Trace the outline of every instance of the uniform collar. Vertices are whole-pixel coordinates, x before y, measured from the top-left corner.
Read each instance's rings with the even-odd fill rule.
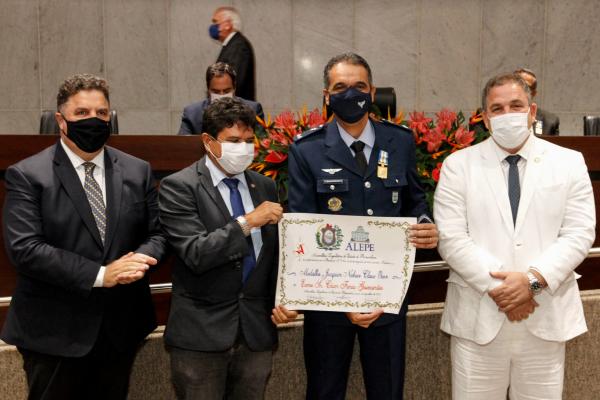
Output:
[[[369,119],[366,125],[361,134],[358,138],[355,138],[346,131],[343,128],[336,120],[336,123],[340,136],[344,143],[349,147],[354,142],[359,140],[361,141],[371,148],[373,148],[375,143],[375,135],[372,123]]]

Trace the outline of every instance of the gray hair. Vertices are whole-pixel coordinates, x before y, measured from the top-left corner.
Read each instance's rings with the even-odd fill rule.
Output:
[[[236,8],[229,6],[223,6],[218,8],[215,12],[223,13],[225,19],[230,20],[235,31],[241,31],[242,27],[242,23],[240,15]]]
[[[533,103],[532,102],[531,91],[529,87],[525,81],[518,74],[514,73],[505,73],[503,74],[497,75],[489,79],[484,88],[482,92],[482,106],[484,111],[488,110],[487,109],[487,98],[492,88],[504,85],[508,83],[515,83],[519,85],[523,90],[526,94],[529,104]]]

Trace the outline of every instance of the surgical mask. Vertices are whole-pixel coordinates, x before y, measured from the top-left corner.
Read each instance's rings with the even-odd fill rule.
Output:
[[[210,101],[213,102],[219,99],[227,97],[233,98],[234,93],[232,90],[231,92],[223,94],[218,94],[210,92]]]
[[[348,123],[354,123],[358,121],[369,111],[371,104],[371,92],[365,93],[358,90],[355,88],[351,87],[342,92],[334,94],[330,94],[329,99],[329,106],[339,119]]]
[[[242,142],[238,143],[224,142],[219,142],[221,146],[221,157],[217,158],[207,145],[207,149],[215,158],[224,171],[231,175],[236,175],[245,171],[252,162],[254,158],[254,143],[250,143]]]
[[[102,148],[110,136],[110,123],[99,118],[95,117],[73,121],[68,121],[63,114],[63,118],[67,125],[66,135],[78,148],[87,153],[94,153]]]
[[[531,133],[528,126],[529,111],[522,113],[508,113],[490,118],[491,130],[491,136],[497,144],[506,149],[514,149],[523,144]]]
[[[212,39],[217,40],[219,39],[219,24],[211,24],[209,27],[209,34]]]

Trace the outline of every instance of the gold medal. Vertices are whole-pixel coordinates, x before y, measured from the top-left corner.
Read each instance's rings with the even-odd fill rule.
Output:
[[[342,200],[336,197],[333,197],[329,199],[327,204],[330,211],[337,212],[341,210],[342,208]]]
[[[388,175],[388,153],[385,151],[381,150],[379,151],[378,162],[377,173],[377,177],[381,179],[387,179]]]

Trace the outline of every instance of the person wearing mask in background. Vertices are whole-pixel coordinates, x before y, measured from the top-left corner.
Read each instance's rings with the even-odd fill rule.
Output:
[[[222,48],[216,62],[224,62],[232,66],[236,72],[238,81],[237,90],[237,94],[244,99],[256,101],[255,88],[255,61],[253,49],[251,43],[241,32],[241,18],[238,11],[234,7],[224,6],[216,9],[212,17],[212,23],[209,28],[209,34],[211,38],[221,43]]]
[[[538,107],[536,113],[535,120],[532,126],[535,135],[559,135],[559,129],[560,121],[558,116],[548,111],[542,109]],[[534,101],[537,94],[537,78],[534,72],[525,68],[520,68],[514,71],[514,73],[519,75],[527,84],[530,90],[532,100]]]
[[[434,216],[440,232],[438,251],[450,268],[446,300],[440,328],[451,336],[452,384],[453,399],[496,400],[519,399],[557,400],[562,398],[565,360],[565,342],[587,331],[575,269],[586,257],[595,237],[595,212],[593,190],[582,154],[538,138],[529,131],[537,113],[527,84],[518,74],[497,75],[487,82],[482,95],[483,118],[492,136],[481,143],[454,153],[444,161],[434,198]]]
[[[411,226],[411,241],[418,248],[434,248],[437,243],[437,229],[427,216],[428,208],[416,169],[415,143],[412,132],[405,128],[385,121],[379,122],[370,119],[368,113],[375,91],[370,67],[365,59],[355,53],[345,53],[332,58],[324,68],[324,96],[335,117],[332,122],[298,135],[290,148],[289,167],[289,207],[291,212],[392,217],[416,217],[420,223]],[[369,313],[305,312],[304,333],[304,354],[307,373],[307,400],[344,400],[349,370],[356,336],[360,344],[361,363],[368,400],[403,399],[405,337],[407,304],[406,299],[398,315],[384,314],[379,309]]]
[[[30,399],[58,400],[101,399],[126,399],[131,368],[139,345],[157,325],[146,272],[161,259],[165,252],[165,242],[158,225],[157,193],[150,164],[104,144],[109,139],[109,92],[106,80],[90,75],[82,74],[69,77],[58,89],[56,118],[61,135],[56,144],[8,168],[6,172],[6,199],[3,211],[4,237],[8,255],[17,272],[17,282],[1,337],[6,342],[16,346],[23,357]]]
[[[173,291],[171,308],[164,339],[170,352],[172,377],[178,399],[193,400],[258,400],[263,398],[267,379],[271,371],[273,349],[277,342],[276,323],[283,323],[295,318],[297,313],[280,306],[273,309],[278,265],[278,224],[283,212],[273,180],[247,169],[253,160],[255,115],[251,108],[239,99],[223,98],[210,103],[204,114],[202,139],[207,154],[190,166],[162,180],[159,193],[160,222],[177,257],[173,270]]]
[[[236,95],[236,88],[237,76],[235,70],[229,65],[222,62],[218,62],[208,67],[206,73],[207,99],[194,103],[185,107],[183,112],[181,124],[178,135],[189,135],[200,134],[203,132],[202,127],[203,112],[211,102],[223,97],[234,97],[238,98],[251,107],[254,111],[256,115],[262,119],[264,118],[262,107],[260,103],[234,96]]]

